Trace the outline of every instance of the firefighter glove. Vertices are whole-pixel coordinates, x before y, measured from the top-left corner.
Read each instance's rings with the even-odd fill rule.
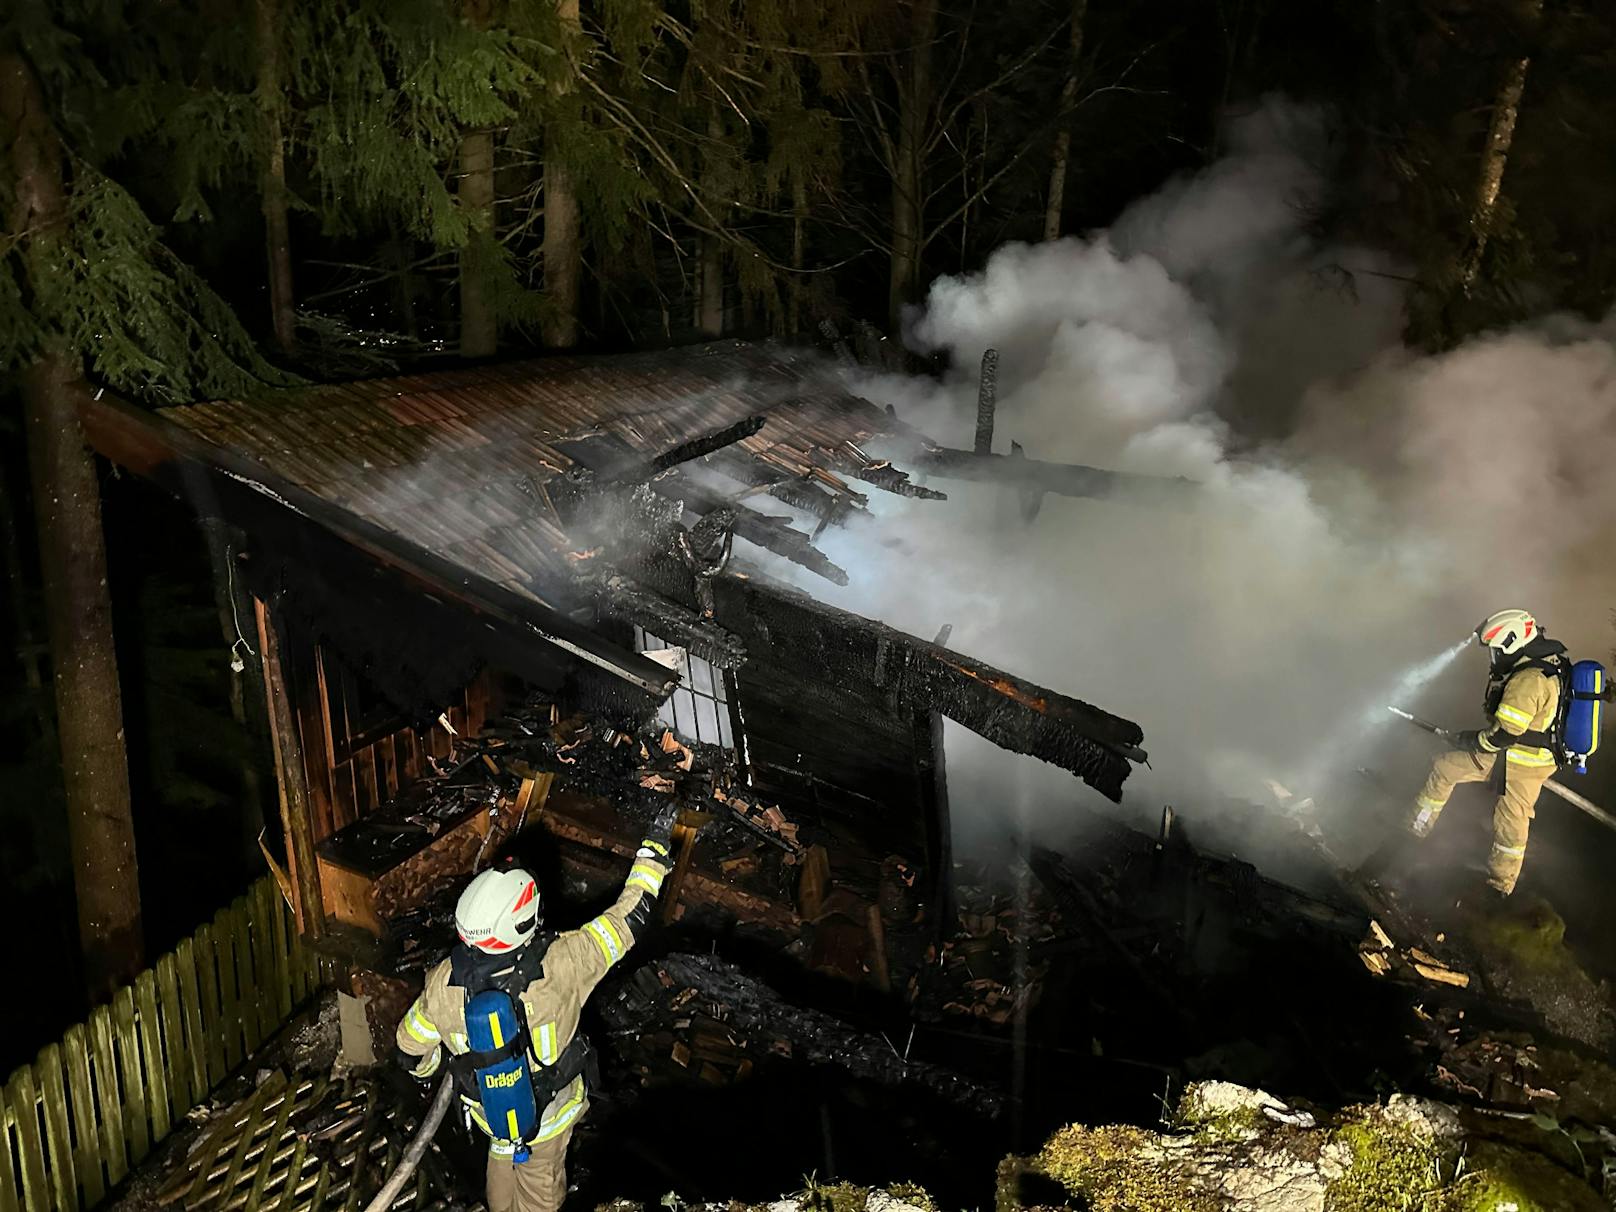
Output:
[[[674,824],[678,814],[677,804],[669,803],[660,811],[647,828],[641,850],[641,856],[665,859],[669,852]]]
[[[429,1081],[436,1067],[432,1066],[424,1073],[419,1070],[426,1067],[429,1058],[409,1054],[402,1049],[394,1047],[393,1058],[397,1068],[424,1085]]]
[[[1481,734],[1479,730],[1465,730],[1456,734],[1455,741],[1457,748],[1468,751],[1477,752],[1481,750],[1480,738]]]

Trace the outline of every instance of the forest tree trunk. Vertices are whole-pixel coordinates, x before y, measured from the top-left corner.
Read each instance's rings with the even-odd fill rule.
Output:
[[[497,331],[492,280],[495,232],[494,141],[491,130],[465,132],[459,148],[458,198],[471,230],[459,258],[459,285],[461,317],[460,353],[463,358],[491,357],[497,350]],[[485,29],[492,17],[490,0],[465,0],[464,16],[474,29]]]
[[[696,322],[699,333],[708,338],[722,337],[724,328],[724,245],[716,235],[706,233],[701,237]],[[713,171],[725,133],[715,98],[708,98],[707,135],[709,149],[706,154],[709,174]]]
[[[1468,295],[1477,277],[1486,247],[1494,228],[1502,182],[1510,153],[1530,64],[1530,56],[1523,56],[1510,64],[1494,103],[1469,222],[1470,235],[1460,267],[1459,279],[1461,290]],[[1528,0],[1527,14],[1533,23],[1541,18],[1543,0]]]
[[[804,274],[806,270],[806,245],[807,187],[803,174],[798,170],[792,174],[793,223],[792,242],[792,276],[789,284],[786,329],[786,336],[794,337],[802,331],[802,298],[804,291]]]
[[[276,344],[282,353],[289,356],[295,352],[295,312],[282,113],[284,89],[280,64],[279,28],[279,0],[256,0],[256,32],[258,69],[257,88],[259,105],[264,117],[267,154],[262,183],[262,209],[265,227],[272,326]]]
[[[554,348],[573,348],[579,343],[582,269],[582,241],[580,211],[576,190],[564,156],[547,146],[544,167],[544,222],[542,252],[545,286],[550,314],[541,327],[544,345]],[[565,37],[574,44],[581,35],[580,0],[558,0],[558,13]],[[572,82],[564,80],[559,88],[570,89]]]
[[[899,127],[893,168],[892,219],[892,253],[889,296],[889,328],[894,335],[901,330],[903,307],[915,298],[921,278],[921,252],[924,246],[924,148],[932,100],[932,63],[936,18],[936,0],[912,0],[910,19],[910,46],[905,52],[899,80]]]
[[[1044,225],[1044,241],[1057,240],[1061,233],[1065,187],[1069,168],[1072,115],[1076,102],[1087,0],[1073,0],[1070,36],[1070,58],[1067,76],[1060,95],[1060,124],[1052,153]]]
[[[493,134],[487,130],[467,133],[462,139],[459,153],[460,171],[458,195],[470,227],[468,239],[460,254],[459,277],[461,313],[460,355],[464,358],[490,357],[497,351],[497,331],[490,278],[492,257],[494,193],[493,170]]]
[[[105,997],[143,968],[143,933],[130,794],[97,471],[80,426],[76,404],[87,387],[68,353],[51,349],[19,376],[38,534],[42,586],[47,614],[68,823],[86,983],[92,999]],[[52,274],[51,248],[65,219],[62,152],[32,69],[19,53],[0,53],[0,132],[9,132],[8,159],[15,175],[10,231],[27,234],[25,248],[33,277]]]

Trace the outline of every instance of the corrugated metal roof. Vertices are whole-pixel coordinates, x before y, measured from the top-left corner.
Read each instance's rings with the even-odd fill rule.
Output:
[[[545,358],[270,393],[250,400],[218,401],[161,410],[165,418],[218,445],[242,452],[303,489],[498,582],[519,590],[563,571],[567,541],[553,517],[520,487],[525,476],[541,484],[572,466],[567,440],[601,433],[649,457],[699,435],[761,413],[768,419],[760,432],[737,445],[742,455],[776,474],[809,478],[853,508],[864,499],[822,463],[858,459],[845,448],[885,434],[913,433],[891,416],[840,387],[811,356],[772,346],[724,342],[706,346],[614,356]]]

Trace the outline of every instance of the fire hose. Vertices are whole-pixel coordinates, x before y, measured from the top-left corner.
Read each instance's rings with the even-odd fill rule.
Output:
[[[394,1171],[371,1201],[365,1206],[365,1212],[385,1212],[414,1175],[444,1118],[454,1094],[452,1074],[446,1069],[433,1100]]]
[[[1573,790],[1551,778],[1544,783],[1544,789],[1556,795],[1606,827],[1616,832],[1616,817]],[[1456,735],[1451,731],[1394,706],[1388,708],[1391,712],[1427,732],[1440,738],[1452,740]]]

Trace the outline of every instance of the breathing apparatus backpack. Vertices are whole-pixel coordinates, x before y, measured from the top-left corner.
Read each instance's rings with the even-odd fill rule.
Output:
[[[552,1065],[545,1065],[535,1056],[520,993],[543,973],[542,962],[550,940],[541,936],[528,945],[510,968],[496,975],[488,971],[492,960],[460,945],[452,952],[450,984],[465,989],[468,996],[465,1011],[468,1052],[448,1058],[462,1098],[475,1107],[492,1137],[515,1145],[515,1161],[525,1161],[543,1111],[560,1091],[581,1075],[594,1082],[593,1050],[581,1034],[576,1034]]]
[[[1604,668],[1598,661],[1586,660],[1570,663],[1562,649],[1548,658],[1533,657],[1511,668],[1511,675],[1525,667],[1538,667],[1558,681],[1559,692],[1555,717],[1543,733],[1522,735],[1526,743],[1540,743],[1551,751],[1559,768],[1573,768],[1577,774],[1587,774],[1587,759],[1598,750],[1602,721],[1601,703],[1613,695]],[[1488,714],[1495,713],[1506,677],[1489,690]]]
[[[1558,742],[1554,754],[1562,767],[1571,767],[1579,774],[1587,774],[1587,759],[1598,749],[1602,719],[1601,705],[1607,693],[1605,669],[1598,661],[1586,660],[1574,663],[1561,679],[1561,694],[1554,733]]]
[[[488,989],[469,999],[465,1011],[469,1050],[466,1055],[485,1121],[492,1133],[519,1145],[529,1139],[537,1130],[539,1110],[528,1062],[528,1034],[524,1012],[518,1002],[502,989]]]

